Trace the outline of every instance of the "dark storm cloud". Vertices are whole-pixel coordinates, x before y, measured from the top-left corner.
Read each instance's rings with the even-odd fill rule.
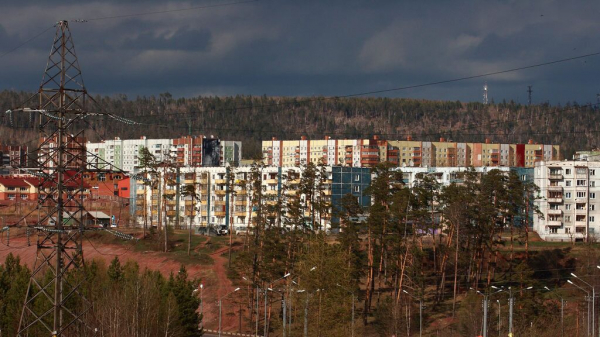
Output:
[[[106,94],[148,95],[168,91],[178,97],[203,94],[340,95],[392,88],[491,72],[599,51],[600,39],[595,32],[600,28],[595,16],[600,8],[600,3],[585,1],[430,1],[426,2],[368,1],[264,1],[244,4],[70,24],[89,92]],[[498,100],[524,100],[527,85],[534,85],[534,100],[556,103],[576,100],[580,103],[593,100],[600,89],[595,83],[595,75],[600,69],[600,58],[596,57],[557,65],[447,85],[387,93],[386,96],[458,100],[480,100],[482,83],[488,82],[491,96]],[[89,2],[63,1],[58,5],[41,1],[16,2],[2,1],[0,7],[5,15],[0,27],[0,53],[7,51],[61,19],[88,19],[155,11],[176,10],[192,7],[221,5],[237,1],[152,1],[130,0]],[[34,91],[41,76],[53,34],[49,32],[2,59],[0,87]]]

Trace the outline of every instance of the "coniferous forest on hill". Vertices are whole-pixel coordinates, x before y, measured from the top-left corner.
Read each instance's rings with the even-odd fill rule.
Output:
[[[175,98],[167,92],[156,96],[130,98],[124,95],[94,96],[96,103],[90,102],[88,110],[92,112],[108,112],[143,124],[134,126],[104,117],[92,117],[80,126],[89,130],[85,135],[91,142],[120,136],[123,140],[144,135],[150,138],[172,138],[189,134],[213,135],[225,140],[238,140],[243,142],[243,156],[250,159],[261,155],[261,141],[276,137],[280,139],[298,139],[302,134],[312,139],[320,139],[327,135],[333,138],[366,138],[376,134],[386,139],[404,139],[411,135],[415,140],[436,141],[441,137],[457,142],[483,142],[487,137],[493,142],[526,142],[531,139],[539,143],[560,144],[563,158],[570,158],[575,151],[590,149],[600,144],[596,125],[600,122],[597,105],[570,103],[554,106],[546,104],[528,106],[509,101],[484,105],[478,102],[434,101],[398,98],[353,98],[244,96]],[[4,114],[0,122],[0,142],[9,144],[29,142],[34,147],[37,139],[37,121],[28,113]],[[35,99],[23,105],[32,94],[24,92],[2,91],[0,95],[0,111],[22,106],[35,107]]]

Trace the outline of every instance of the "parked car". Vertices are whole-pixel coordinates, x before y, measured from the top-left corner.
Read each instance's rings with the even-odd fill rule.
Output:
[[[229,234],[229,230],[226,225],[218,225],[216,228],[217,234],[218,236],[222,236],[227,235]]]

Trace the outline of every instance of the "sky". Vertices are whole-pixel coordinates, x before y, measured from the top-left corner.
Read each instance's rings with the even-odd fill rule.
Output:
[[[260,0],[256,1],[232,0],[170,1],[147,0],[83,1],[3,0],[0,6],[0,89],[34,91],[38,89],[55,32],[54,27],[14,51],[4,54],[50,27],[59,20],[68,20],[88,93],[105,95],[124,94],[131,98],[169,92],[175,97],[192,97],[202,95],[334,96],[351,95],[473,76],[600,52],[600,1],[519,0],[515,1],[372,1],[336,0],[318,1]],[[568,102],[596,103],[600,87],[597,83],[600,66],[600,55],[561,63],[481,78],[403,90],[390,91],[370,96],[414,98],[440,100],[481,101],[484,83],[489,87],[489,99],[498,102],[504,100],[527,104],[527,85],[533,85],[532,103],[564,104]],[[128,15],[183,9],[184,10],[152,15]],[[76,19],[89,20],[80,24]]]

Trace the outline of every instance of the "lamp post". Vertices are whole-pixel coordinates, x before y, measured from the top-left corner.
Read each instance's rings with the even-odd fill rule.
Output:
[[[588,315],[587,324],[587,331],[588,337],[590,334],[590,303],[589,298],[590,296],[589,291],[588,291],[574,283],[570,280],[567,280],[568,283],[578,288],[586,293],[586,300],[588,303],[588,310],[587,317]]]
[[[229,295],[241,289],[239,287],[235,289],[227,294],[223,296],[219,299],[219,326],[218,333],[219,337],[221,337],[222,327],[222,300]]]
[[[267,290],[271,290],[273,289],[267,287],[264,296],[265,296],[264,301],[264,313],[265,317],[264,330],[264,337],[268,336],[268,328],[269,324],[268,320],[267,311],[268,295],[268,291]],[[281,278],[277,279],[274,281],[270,282],[271,286],[275,283],[290,276],[292,274],[288,272],[289,273],[284,274]]]
[[[508,287],[509,297],[509,336],[513,336],[513,318],[514,302],[514,298],[513,294],[512,289],[511,287]],[[490,286],[494,289],[501,289],[497,292],[504,291],[503,287]],[[525,289],[521,290],[523,291],[532,290],[533,288],[534,287],[530,286]]]
[[[487,327],[488,319],[488,308],[489,296],[499,293],[504,291],[504,289],[493,286],[490,286],[494,289],[497,289],[497,291],[492,293],[485,294],[476,289],[470,288],[471,290],[475,290],[477,294],[481,295],[483,298],[483,309],[484,313],[483,322],[483,337],[488,337]]]
[[[591,332],[592,336],[595,336],[595,287],[591,285],[587,282],[580,278],[576,275],[573,273],[570,275],[579,280],[588,286],[592,289],[592,299],[591,320]]]
[[[405,290],[403,289],[402,291],[406,294],[410,296],[412,298],[419,301],[419,336],[421,337],[422,335],[422,308],[423,310],[422,298],[417,299],[417,298]],[[487,337],[485,334],[484,337]]]
[[[355,318],[355,293],[343,287],[339,284],[335,284],[339,287],[352,295],[352,307],[351,326],[351,337],[354,337],[355,331],[355,322],[354,324]]]
[[[565,336],[564,335],[564,304],[565,302],[562,296],[558,295],[561,301],[561,337]],[[554,290],[550,290],[547,286],[544,286],[542,289],[547,291],[551,293],[555,291]]]
[[[498,305],[498,336],[500,337],[501,335],[501,307],[500,300],[496,300],[496,301]]]

